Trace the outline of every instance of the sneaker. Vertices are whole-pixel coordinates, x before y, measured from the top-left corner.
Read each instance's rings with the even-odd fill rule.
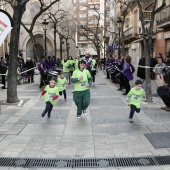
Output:
[[[64,99],[64,102],[67,102],[67,99]]]
[[[81,115],[77,115],[77,118],[81,118]]]
[[[130,117],[129,119],[129,123],[133,123],[133,121]]]
[[[43,117],[44,117],[46,113],[44,112],[40,115]]]
[[[87,114],[86,110],[83,110],[83,114],[87,115],[85,114]]]

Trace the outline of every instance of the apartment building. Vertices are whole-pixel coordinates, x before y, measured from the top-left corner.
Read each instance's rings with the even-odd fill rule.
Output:
[[[124,21],[123,26],[123,33],[122,37],[124,40],[124,54],[126,55],[130,55],[132,58],[132,63],[137,64],[140,57],[144,56],[144,48],[142,34],[141,23],[139,19],[139,11],[137,3],[134,2],[136,1],[131,0],[127,0],[127,4],[129,5],[128,9],[126,4],[120,4],[117,0],[117,4],[116,13],[117,17],[121,16],[122,17]],[[154,24],[153,31],[152,42],[151,49],[154,56],[155,54],[156,53],[160,53],[164,56],[168,53],[170,53],[170,1],[166,1],[166,7],[163,8],[160,12],[156,14]],[[142,1],[142,7],[143,11],[152,11],[152,8],[154,4],[154,0],[149,0],[151,1]],[[145,21],[145,28],[150,30],[149,25],[149,21]],[[157,7],[161,7],[162,1],[158,1]]]
[[[102,41],[104,35],[110,24],[110,20],[109,15],[110,12],[109,1],[101,0],[74,0],[74,8],[76,21],[77,27],[76,41],[77,49],[77,55],[84,55],[85,51],[89,51],[92,55],[97,55],[96,49],[95,48],[93,42],[88,39],[88,35],[89,37],[95,36],[91,34],[86,35],[81,32],[85,31],[84,32],[86,31],[85,28],[91,29],[95,29],[95,28],[99,29],[99,26],[103,31],[97,36],[99,36],[101,41]],[[83,27],[84,29],[84,30],[82,29]],[[104,55],[103,52],[102,55]]]
[[[47,15],[42,15],[36,22],[33,30],[33,34],[35,39],[37,48],[39,52],[40,56],[39,61],[45,50],[44,47],[44,32],[42,22],[46,19],[48,23],[46,34],[46,44],[47,56],[53,56],[55,53],[55,49],[57,49],[56,52],[56,57],[60,58],[60,42],[58,33],[54,39],[54,27]],[[18,51],[23,53],[24,59],[28,58],[26,57],[34,58],[35,54],[35,53],[31,39],[29,35],[23,27],[21,25],[20,31],[20,35]],[[33,18],[37,13],[39,11],[40,5],[38,0],[31,0],[27,3],[26,10],[22,18],[22,21],[27,28],[29,29]],[[62,0],[60,3],[60,1],[53,5],[49,11],[52,13],[54,10],[54,14],[58,9],[63,9],[65,10],[67,14],[74,16],[73,2],[72,1]],[[0,49],[0,55],[2,56],[6,53],[4,52],[9,52],[10,34],[10,32],[1,46]],[[72,57],[76,55],[75,43],[71,39],[67,41],[70,44],[69,53]],[[12,8],[8,4],[3,2],[3,0],[1,0],[0,7],[1,9],[6,10],[12,17]],[[67,50],[66,52],[67,44],[65,40],[63,40],[63,41],[62,56],[67,55]],[[53,46],[55,45],[54,40],[56,37],[56,48]]]

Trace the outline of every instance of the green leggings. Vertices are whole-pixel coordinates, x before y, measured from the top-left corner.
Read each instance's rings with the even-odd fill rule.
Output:
[[[90,90],[88,89],[84,91],[74,91],[73,95],[73,99],[77,107],[77,115],[81,115],[83,110],[87,110],[85,109],[89,106],[90,100]]]

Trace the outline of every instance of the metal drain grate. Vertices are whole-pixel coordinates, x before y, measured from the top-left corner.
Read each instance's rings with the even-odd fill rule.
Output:
[[[84,167],[88,168],[93,167],[114,167],[114,159],[76,159],[75,158],[73,167],[78,168]]]
[[[134,167],[162,165],[170,165],[170,156],[157,156],[153,157],[142,157],[122,158],[99,158],[71,159],[67,159],[57,158],[59,159],[32,158],[26,159],[28,158],[7,158],[1,157],[0,160],[0,167],[13,167],[32,168],[71,168],[95,168],[114,167]]]
[[[31,167],[44,167],[42,168],[49,167],[57,167],[59,168],[72,167],[72,163],[73,165],[72,161],[74,160],[70,159],[34,159],[32,163]]]
[[[155,158],[159,165],[166,165],[170,164],[170,156],[157,156],[159,157],[155,157]]]
[[[153,157],[138,157],[134,158],[115,158],[115,163],[116,165],[114,166],[120,167],[135,166],[151,166],[156,165],[155,160],[154,162]]]
[[[16,158],[0,158],[0,166],[4,166],[15,167],[21,167],[26,168],[24,167],[29,167],[31,160],[31,159]]]

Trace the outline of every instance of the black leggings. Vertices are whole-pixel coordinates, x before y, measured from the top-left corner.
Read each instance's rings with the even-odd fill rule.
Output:
[[[66,99],[67,95],[66,94],[66,90],[64,88],[64,90],[59,92],[59,94],[61,97],[63,92],[64,95],[64,99]]]
[[[130,109],[131,107],[129,118],[132,119],[135,112],[135,110],[138,114],[140,112],[140,108],[138,108],[134,105],[130,105]]]

